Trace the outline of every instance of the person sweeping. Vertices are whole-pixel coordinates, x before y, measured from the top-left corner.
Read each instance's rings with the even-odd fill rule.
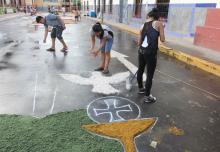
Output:
[[[91,42],[92,44],[91,49],[91,53],[96,57],[100,51],[101,53],[101,61],[99,67],[94,70],[96,71],[102,71],[103,74],[109,74],[109,65],[111,57],[111,50],[113,43],[113,33],[111,29],[107,26],[105,25],[101,25],[98,21],[97,23],[93,25],[90,31],[91,33]],[[96,38],[100,39],[100,44],[98,48],[96,50],[95,47]]]
[[[55,52],[55,42],[56,38],[62,43],[63,47],[60,52],[67,53],[68,48],[62,36],[63,30],[67,29],[66,28],[63,20],[57,15],[49,13],[46,17],[38,16],[36,18],[36,22],[39,23],[44,24],[45,28],[45,31],[44,38],[43,42],[46,43],[47,36],[49,31],[48,27],[51,26],[53,27],[51,33],[52,44],[51,47],[46,51]]]
[[[152,81],[156,67],[157,61],[158,42],[158,38],[160,37],[160,41],[163,42],[165,41],[164,30],[163,24],[159,21],[158,22],[159,17],[159,13],[157,9],[155,7],[153,10],[149,12],[147,16],[147,20],[142,27],[140,31],[140,35],[138,43],[139,47],[138,56],[139,63],[138,65],[137,78],[139,90],[139,94],[145,94],[144,101],[144,102],[148,103],[157,101],[156,100],[156,96],[155,98],[151,93]],[[143,86],[143,74],[146,67],[147,67],[147,77],[145,85],[145,89]]]

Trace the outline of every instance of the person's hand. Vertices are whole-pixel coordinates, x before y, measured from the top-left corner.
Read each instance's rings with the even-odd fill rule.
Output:
[[[46,40],[44,38],[43,43],[46,43]]]
[[[97,57],[97,56],[99,52],[99,50],[92,50],[91,54],[95,57]]]
[[[141,45],[141,43],[138,39],[138,41],[136,41],[136,45],[139,46]]]

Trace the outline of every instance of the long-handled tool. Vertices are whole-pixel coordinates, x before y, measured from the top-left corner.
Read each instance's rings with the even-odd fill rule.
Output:
[[[126,89],[130,91],[132,88],[132,82],[136,76],[138,71],[135,71],[137,72],[133,75],[131,72],[132,75],[128,77],[128,79],[126,81]]]

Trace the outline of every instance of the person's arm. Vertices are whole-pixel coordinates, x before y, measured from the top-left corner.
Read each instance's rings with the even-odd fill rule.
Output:
[[[48,27],[45,27],[44,39],[43,42],[46,43],[47,36],[49,31]]]
[[[165,36],[164,31],[164,27],[162,23],[163,22],[158,22],[158,27],[160,36],[160,40],[161,42],[165,42]]]
[[[91,39],[92,45],[91,46],[91,50],[94,50],[95,44],[95,35],[91,35]]]
[[[59,23],[60,23],[64,30],[66,28],[65,25],[64,21],[59,17],[61,16],[57,16],[57,19]]]
[[[106,37],[105,36],[102,40],[100,45],[98,49],[96,50],[99,51],[105,46],[105,45],[108,38]]]
[[[108,38],[109,37],[104,37],[102,40],[100,45],[98,49],[93,52],[94,56],[97,56],[99,52],[105,45]]]
[[[139,47],[141,44],[141,38],[142,28],[139,33],[139,36],[137,44]]]
[[[141,44],[141,40],[142,42],[141,38],[142,32],[144,25],[143,25],[140,30],[139,35],[138,41],[137,44],[139,47]]]

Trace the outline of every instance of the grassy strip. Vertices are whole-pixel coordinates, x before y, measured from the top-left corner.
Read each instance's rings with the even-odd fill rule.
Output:
[[[94,123],[88,118],[85,110],[76,110],[72,112],[66,112],[60,113],[46,117],[42,119],[38,119],[30,117],[19,116],[13,115],[0,115],[0,151],[6,152],[10,152],[14,151],[19,152],[67,152],[119,152],[123,151],[122,146],[118,142],[100,137],[92,135],[81,129],[82,125]]]

